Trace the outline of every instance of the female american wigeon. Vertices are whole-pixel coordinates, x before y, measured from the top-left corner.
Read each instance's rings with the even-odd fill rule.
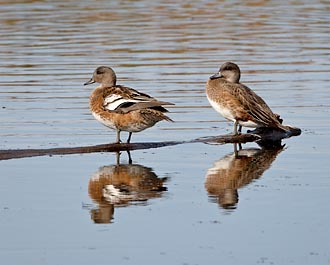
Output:
[[[235,63],[229,62],[225,62],[220,68],[219,72],[209,78],[206,85],[206,91],[207,97],[212,107],[224,117],[229,120],[234,122],[234,134],[238,134],[241,132],[242,126],[256,128],[264,127],[277,129],[288,133],[291,130],[295,130],[300,131],[300,129],[287,126],[281,124],[282,121],[278,114],[273,113],[269,106],[265,102],[262,98],[249,88],[239,82],[240,78],[240,68]]]
[[[95,88],[90,97],[90,107],[93,117],[104,125],[117,131],[117,138],[116,143],[120,143],[120,131],[126,131],[130,133],[126,143],[129,143],[133,132],[139,132],[153,126],[153,125],[162,120],[173,121],[163,113],[169,112],[161,105],[174,105],[173,103],[160,101],[144,93],[138,91],[131,88],[116,84],[116,76],[111,67],[101,66],[94,71],[93,76],[85,85],[91,84],[96,82],[101,84]]]

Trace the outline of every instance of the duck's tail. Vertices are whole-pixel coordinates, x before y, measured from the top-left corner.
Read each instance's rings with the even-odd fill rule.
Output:
[[[301,129],[296,127],[291,127],[293,126],[279,124],[278,127],[280,129],[284,131],[289,135],[287,136],[297,136],[301,134]]]

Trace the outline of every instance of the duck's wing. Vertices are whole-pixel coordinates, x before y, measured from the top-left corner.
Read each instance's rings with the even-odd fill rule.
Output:
[[[160,107],[163,105],[175,105],[169,102],[159,101],[145,93],[142,93],[134,89],[122,86],[115,86],[105,90],[105,94],[103,96],[104,100],[103,105],[104,108],[109,111],[113,111],[119,113],[127,113],[131,111],[136,110],[150,108]],[[164,112],[166,110],[163,108]]]
[[[263,99],[259,96],[256,93],[246,86],[242,84],[233,84],[232,92],[237,98],[240,102],[242,107],[244,108],[247,113],[251,115],[254,119],[260,123],[264,124],[266,126],[273,126],[278,124],[279,122],[277,117]]]

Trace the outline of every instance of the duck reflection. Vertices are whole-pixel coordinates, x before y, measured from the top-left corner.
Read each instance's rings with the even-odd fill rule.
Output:
[[[209,169],[206,176],[205,187],[210,197],[211,201],[216,202],[224,209],[235,209],[238,202],[238,192],[237,190],[247,185],[256,179],[260,178],[264,172],[269,168],[279,153],[283,150],[284,145],[278,144],[270,146],[264,146],[261,148],[252,148],[242,149],[240,146],[234,145],[234,152],[225,156],[214,163],[213,167]]]
[[[115,208],[128,206],[134,204],[140,204],[145,205],[148,199],[157,198],[161,197],[163,193],[167,188],[163,186],[167,179],[168,178],[160,178],[154,173],[152,169],[141,165],[133,163],[129,154],[129,164],[119,164],[119,158],[117,158],[117,164],[101,167],[90,179],[88,188],[89,196],[99,206],[96,208],[91,210],[91,218],[96,223],[110,223],[113,219]]]

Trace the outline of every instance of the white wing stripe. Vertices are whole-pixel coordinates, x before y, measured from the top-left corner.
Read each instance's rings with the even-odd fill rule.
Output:
[[[131,103],[144,102],[148,102],[151,100],[146,100],[145,96],[144,98],[135,97],[130,99],[126,99],[124,98],[120,95],[116,94],[114,94],[107,96],[104,100],[104,105],[103,103],[104,108],[111,111],[115,110],[121,105],[125,103]]]
[[[113,95],[107,96],[104,100],[104,105],[106,105],[110,103],[110,104],[117,100],[118,99],[122,98],[122,96],[115,94],[111,94]]]
[[[130,102],[135,103],[140,101],[133,100],[121,99],[117,99],[116,101],[112,103],[108,103],[105,107],[106,109],[111,110],[116,110],[121,104]]]

